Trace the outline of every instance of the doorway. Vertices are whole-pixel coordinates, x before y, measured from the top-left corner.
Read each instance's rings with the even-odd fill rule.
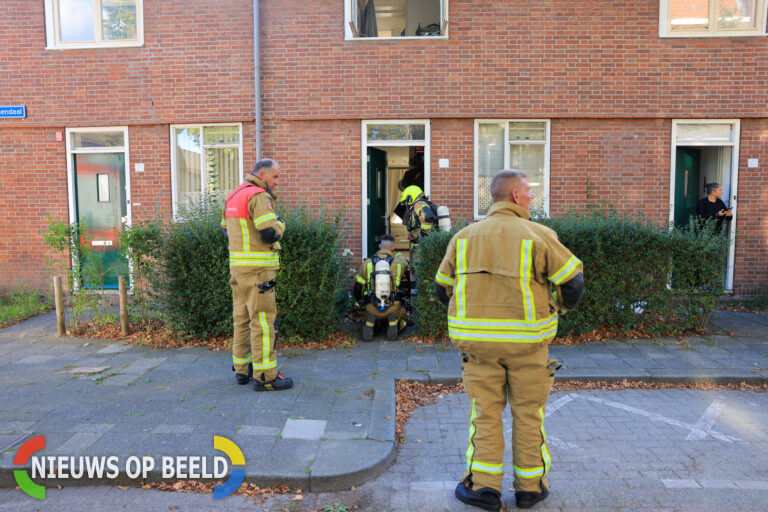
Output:
[[[395,249],[408,257],[409,244],[406,230],[401,218],[395,211],[399,201],[401,191],[397,184],[417,184],[428,196],[429,192],[429,123],[425,121],[363,121],[363,167],[362,171],[363,209],[362,258],[368,257],[377,251],[380,237],[384,234],[392,234],[395,238]]]
[[[673,150],[672,154],[670,222],[679,227],[686,225],[695,212],[697,202],[706,197],[706,184],[719,183],[723,189],[722,199],[727,206],[734,207],[732,222],[724,224],[724,230],[729,242],[729,247],[727,252],[726,291],[733,291],[733,267],[735,248],[735,225],[737,214],[736,204],[737,200],[739,120],[673,120],[672,133]]]
[[[81,269],[89,269],[89,276],[83,275],[78,276],[80,286],[97,289],[117,290],[119,276],[123,275],[129,280],[129,268],[127,260],[121,253],[120,231],[130,223],[129,207],[130,203],[127,167],[127,129],[111,129],[80,129],[67,131],[68,167],[70,208],[70,221],[85,228],[81,235],[81,240],[90,250],[89,260],[81,262]]]

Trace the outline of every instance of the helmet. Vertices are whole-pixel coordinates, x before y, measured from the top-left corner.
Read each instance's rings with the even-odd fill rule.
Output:
[[[400,200],[401,203],[404,203],[408,206],[412,205],[416,200],[416,199],[424,194],[421,188],[415,185],[411,185],[403,190]]]

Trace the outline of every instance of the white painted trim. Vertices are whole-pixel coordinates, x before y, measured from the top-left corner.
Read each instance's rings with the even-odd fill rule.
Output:
[[[682,124],[728,124],[732,126],[733,140],[730,144],[718,141],[693,143],[684,142],[679,146],[692,147],[732,147],[731,161],[730,204],[734,209],[729,232],[729,253],[726,277],[725,291],[730,293],[733,289],[733,282],[735,259],[735,244],[736,226],[738,214],[737,202],[738,188],[739,154],[740,138],[740,119],[673,119],[671,133],[670,172],[670,187],[669,216],[668,220],[670,228],[674,225],[675,192],[676,178],[676,162],[677,132],[678,126]]]
[[[659,5],[659,38],[697,38],[760,37],[766,35],[766,19],[768,19],[768,0],[756,0],[763,3],[762,8],[758,7],[757,12],[756,29],[724,30],[718,31],[714,22],[715,18],[716,2],[712,1],[710,5],[709,17],[711,28],[706,30],[696,30],[673,32],[670,26],[668,12],[669,14],[669,0],[660,0]]]
[[[239,170],[238,177],[241,184],[244,180],[244,163],[243,159],[244,133],[242,122],[235,122],[231,123],[181,124],[175,124],[169,125],[170,150],[172,201],[172,218],[175,220],[179,219],[177,196],[178,185],[176,173],[176,148],[175,129],[200,128],[201,159],[200,163],[201,173],[201,191],[205,191],[206,186],[205,179],[205,173],[201,171],[205,168],[205,156],[202,148],[207,146],[204,142],[204,131],[206,127],[235,126],[239,127],[240,137],[240,141],[239,146],[235,144],[227,144],[215,145],[215,147],[232,148],[239,147]]]
[[[44,0],[46,39],[46,50],[94,49],[144,47],[144,21],[143,0],[136,0],[136,22],[137,40],[104,41],[101,37],[100,31],[96,29],[101,27],[101,0],[94,0],[94,32],[95,40],[91,42],[59,42],[59,33],[56,29],[59,25],[58,0]]]
[[[390,37],[355,37],[350,27],[351,17],[351,6],[350,2],[355,0],[344,0],[344,18],[343,22],[344,36],[344,41],[430,41],[428,40],[444,41],[449,39],[450,31],[450,24],[445,24],[446,30],[446,34],[438,36],[412,36],[400,37],[396,36]],[[441,0],[441,18],[440,20],[441,30],[444,25],[444,21],[449,19],[449,0]]]
[[[510,144],[542,144],[545,146],[544,163],[544,192],[543,205],[546,216],[550,211],[551,171],[550,167],[551,137],[551,119],[475,119],[474,124],[474,152],[473,193],[473,214],[475,220],[484,219],[486,215],[479,215],[478,194],[478,182],[479,170],[478,166],[479,156],[479,124],[505,124],[504,137],[504,168],[508,169],[510,166]],[[519,122],[541,122],[545,123],[545,134],[546,140],[524,141],[509,141],[509,129],[510,123],[517,123]]]
[[[72,156],[76,154],[85,154],[122,153],[126,156],[124,160],[126,215],[127,219],[126,226],[132,225],[132,214],[130,176],[129,131],[127,126],[110,126],[106,127],[65,128],[65,140],[68,196],[69,216],[70,225],[77,222],[76,211],[73,162]],[[90,148],[72,151],[71,137],[72,133],[87,133],[91,132],[123,132],[124,138],[124,143],[122,147],[99,148]],[[129,281],[133,284],[133,273],[129,263]],[[70,254],[70,262],[74,267],[75,254]],[[75,289],[79,289],[79,283],[76,279]]]
[[[361,253],[363,258],[367,258],[367,152],[368,146],[395,147],[401,147],[424,146],[424,192],[428,197],[431,193],[431,121],[427,119],[378,119],[376,120],[362,120],[361,125],[361,181],[362,187],[361,191],[362,221],[362,238]],[[367,141],[367,126],[380,124],[425,124],[425,140],[401,141]]]

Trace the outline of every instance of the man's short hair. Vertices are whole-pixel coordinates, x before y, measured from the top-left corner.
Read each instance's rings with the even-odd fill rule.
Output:
[[[523,178],[527,178],[527,174],[521,171],[513,169],[505,169],[498,172],[493,178],[490,185],[490,192],[493,202],[508,200],[508,195],[509,183],[513,180],[518,180]]]
[[[256,163],[254,167],[253,174],[257,174],[263,170],[267,173],[273,167],[277,165],[277,162],[269,158],[265,158],[260,160]]]
[[[714,182],[712,183],[706,184],[706,191],[707,195],[711,194],[717,190],[721,185],[718,183]]]
[[[392,244],[394,244],[395,240],[394,236],[390,234],[383,234],[380,239],[380,243],[383,244],[386,242],[388,242]]]

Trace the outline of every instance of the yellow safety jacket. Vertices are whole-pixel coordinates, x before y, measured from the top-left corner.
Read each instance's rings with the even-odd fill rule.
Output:
[[[230,269],[233,273],[258,270],[279,270],[279,242],[267,243],[261,238],[260,231],[272,228],[276,235],[282,236],[286,227],[284,222],[280,220],[274,211],[274,197],[269,193],[266,185],[256,176],[248,175],[242,185],[237,188],[228,196],[221,224],[226,230],[229,241]]]
[[[567,282],[582,271],[582,262],[560,243],[553,229],[531,221],[529,211],[513,203],[503,201],[494,203],[484,220],[466,227],[457,233],[450,242],[435,279],[446,291],[450,299],[448,310],[449,335],[459,349],[480,342],[512,342],[529,343],[548,342],[556,335],[558,321],[557,306],[552,300],[551,287]]]
[[[391,278],[390,283],[390,290],[394,293],[399,291],[404,270],[403,266],[398,262],[393,251],[383,250],[379,250],[375,255],[381,259],[392,258],[390,265]],[[362,284],[362,296],[364,297],[373,291],[373,281],[374,265],[371,258],[367,258],[363,262],[355,278],[357,283]]]
[[[414,203],[408,210],[406,214],[406,227],[408,230],[409,239],[414,243],[418,243],[423,235],[427,235],[433,231],[437,221],[437,212],[431,212],[431,221],[427,221],[427,211],[431,209],[427,202],[422,199],[418,199]]]

